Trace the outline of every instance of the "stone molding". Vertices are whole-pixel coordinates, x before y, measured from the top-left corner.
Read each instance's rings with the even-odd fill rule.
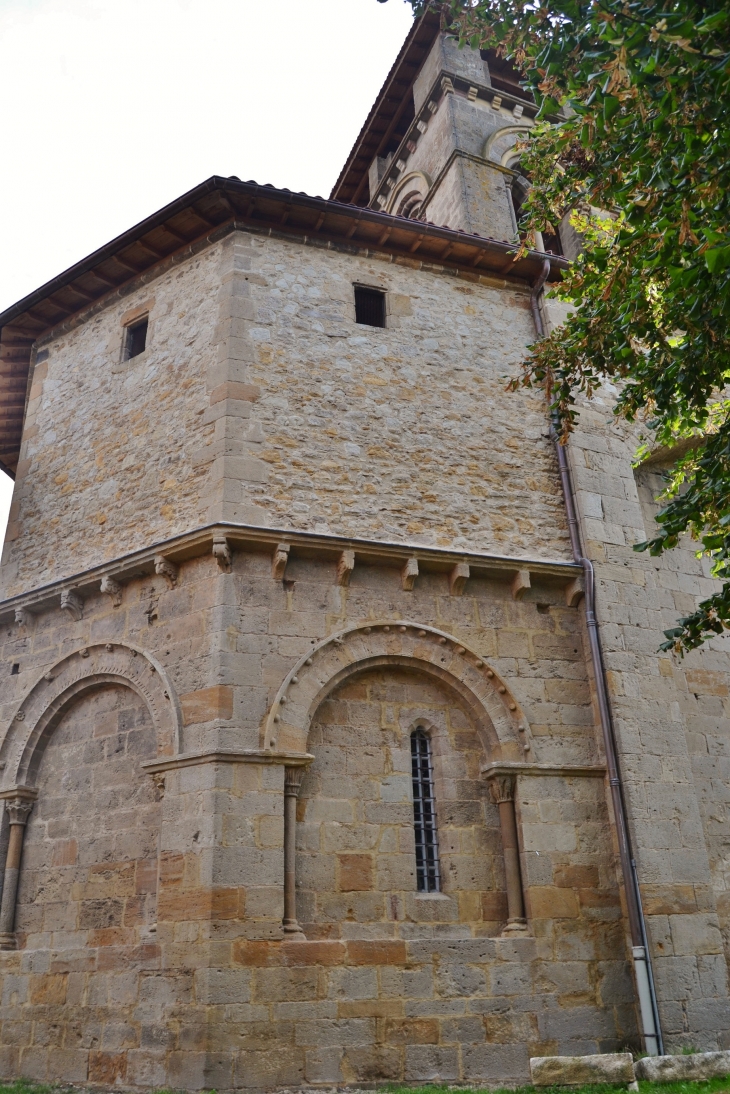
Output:
[[[280,687],[262,725],[261,746],[266,750],[277,748],[305,754],[310,723],[319,705],[338,684],[354,673],[381,666],[407,667],[436,678],[460,696],[473,716],[487,757],[515,757],[530,749],[527,721],[507,686],[477,653],[450,634],[422,624],[401,620],[397,621],[373,621],[334,634],[314,645],[293,667]]]
[[[19,610],[36,614],[59,608],[65,591],[73,590],[86,599],[100,592],[110,595],[113,589],[137,578],[156,574],[155,560],[159,557],[179,568],[185,561],[207,555],[219,563],[213,552],[214,542],[225,538],[229,551],[275,552],[283,543],[290,548],[289,556],[318,557],[338,565],[344,553],[352,552],[352,569],[358,564],[377,565],[402,569],[409,557],[418,559],[419,573],[438,572],[448,576],[452,594],[458,595],[468,577],[500,578],[510,584],[519,571],[529,571],[533,581],[542,575],[562,581],[566,588],[583,574],[582,567],[573,561],[469,552],[434,547],[269,528],[261,526],[218,523],[202,527],[139,551],[128,553],[106,563],[0,602],[0,623],[13,622]]]
[[[496,761],[488,763],[481,767],[481,773],[487,780],[508,775],[535,776],[574,777],[603,778],[606,773],[606,764],[557,764],[530,762]]]
[[[182,721],[180,706],[173,687],[160,663],[147,652],[128,644],[108,643],[91,645],[70,653],[60,660],[35,683],[15,711],[0,749],[0,765],[2,769],[2,783],[0,793],[18,784],[28,787],[33,786],[44,750],[54,730],[70,703],[91,689],[104,684],[114,684],[129,687],[145,702],[156,732],[158,755],[171,756],[179,752]]]
[[[205,750],[183,753],[175,756],[142,763],[141,768],[152,774],[213,763],[228,764],[256,764],[283,765],[287,767],[305,766],[315,759],[314,755],[306,753],[285,752],[264,749],[235,751],[217,750]]]

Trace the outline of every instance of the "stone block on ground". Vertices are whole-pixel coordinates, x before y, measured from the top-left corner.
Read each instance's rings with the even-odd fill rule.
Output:
[[[635,1069],[637,1078],[648,1081],[665,1082],[692,1080],[703,1080],[730,1076],[730,1051],[718,1051],[680,1055],[667,1055],[655,1057],[647,1057],[636,1062]]]
[[[577,1086],[589,1083],[623,1083],[630,1084],[635,1082],[633,1059],[631,1053],[610,1053],[581,1056],[555,1056],[530,1058],[531,1079],[535,1086]]]

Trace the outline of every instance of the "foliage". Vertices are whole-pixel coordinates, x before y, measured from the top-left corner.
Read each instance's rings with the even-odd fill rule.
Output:
[[[576,421],[578,396],[589,396],[606,381],[619,385],[615,414],[642,424],[653,444],[670,447],[691,436],[703,440],[675,463],[654,539],[635,548],[657,555],[674,546],[686,531],[698,540],[698,553],[709,555],[724,586],[670,632],[663,648],[685,652],[730,624],[730,400],[727,386],[730,373],[730,240],[728,180],[730,173],[730,6],[723,0],[445,0],[436,6],[462,42],[476,48],[495,48],[515,62],[541,107],[522,159],[532,179],[525,227],[540,230],[557,225],[567,212],[586,237],[586,250],[568,273],[560,292],[577,306],[565,326],[533,345],[519,383],[545,387],[565,442]],[[425,0],[409,0],[417,14],[427,6]]]

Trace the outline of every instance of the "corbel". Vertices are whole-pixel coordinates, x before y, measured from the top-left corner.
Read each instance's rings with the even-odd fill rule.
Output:
[[[157,575],[164,576],[167,581],[170,588],[176,587],[178,581],[179,571],[179,567],[164,556],[162,555],[156,555],[154,559],[154,568]]]
[[[511,592],[513,600],[521,600],[525,592],[531,588],[530,574],[529,570],[519,570],[516,574],[511,585]]]
[[[500,110],[502,101],[502,95],[495,95],[492,100],[491,106],[493,110],[498,112]]]
[[[454,94],[454,87],[453,82],[450,77],[444,76],[441,80],[441,87],[444,94]]]
[[[348,549],[343,551],[338,562],[336,578],[336,584],[341,587],[348,587],[353,570],[355,566],[355,554],[354,550]]]
[[[524,108],[522,104],[515,104],[513,108],[513,115],[516,121],[521,118],[524,111]]]
[[[78,592],[76,588],[69,588],[61,591],[61,601],[60,603],[61,609],[69,613],[76,622],[82,618],[84,601]]]
[[[478,94],[478,87],[470,86],[467,93],[467,97],[470,102],[474,102],[477,98]]]
[[[580,574],[566,586],[565,593],[566,606],[575,607],[585,595],[585,587],[584,576]]]
[[[453,567],[449,575],[449,586],[451,595],[458,596],[463,595],[466,583],[470,576],[470,568],[468,563],[460,562]]]
[[[28,608],[20,607],[16,607],[14,612],[15,624],[28,626],[31,624],[33,617],[33,613]]]
[[[279,543],[275,550],[272,561],[272,577],[276,580],[283,580],[289,558],[290,545],[286,543]]]
[[[222,572],[230,573],[232,568],[232,555],[226,536],[221,534],[216,534],[213,539],[212,552]]]
[[[107,595],[111,598],[113,607],[119,607],[122,602],[123,587],[115,578],[110,575],[105,575],[101,578],[100,591]]]
[[[412,591],[419,573],[418,558],[412,557],[407,560],[401,572],[402,587],[404,591]]]

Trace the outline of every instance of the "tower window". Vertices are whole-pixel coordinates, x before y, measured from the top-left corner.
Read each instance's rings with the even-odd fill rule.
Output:
[[[126,328],[125,355],[125,359],[129,360],[141,354],[146,349],[146,343],[148,327],[148,316]]]
[[[411,733],[411,745],[413,798],[417,882],[418,892],[440,892],[440,872],[436,823],[431,748],[429,737],[420,727]]]
[[[382,328],[386,327],[385,293],[379,290],[356,286],[354,287],[356,320],[357,323]]]

